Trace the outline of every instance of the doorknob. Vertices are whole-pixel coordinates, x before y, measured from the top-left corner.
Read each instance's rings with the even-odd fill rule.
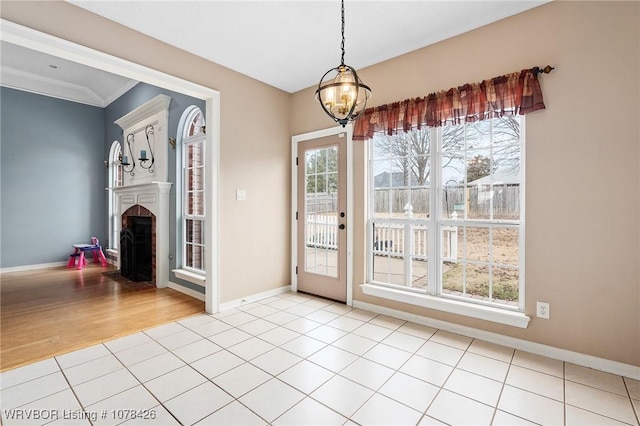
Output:
[[[338,228],[341,230],[344,230],[345,229],[345,225],[344,224],[340,224]]]

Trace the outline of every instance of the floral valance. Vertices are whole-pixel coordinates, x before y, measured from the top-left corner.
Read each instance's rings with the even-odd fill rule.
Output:
[[[373,137],[374,132],[384,131],[389,135],[414,128],[445,126],[518,114],[522,115],[545,108],[538,79],[539,67],[513,73],[443,91],[432,93],[427,96],[379,106],[367,109],[355,123],[353,140],[363,140]]]

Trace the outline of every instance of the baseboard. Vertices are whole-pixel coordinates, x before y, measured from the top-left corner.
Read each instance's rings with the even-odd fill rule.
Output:
[[[66,266],[68,262],[66,261],[62,261],[60,262],[56,262],[39,264],[31,265],[25,265],[13,267],[1,268],[0,273],[18,272],[39,269],[53,268],[55,267]]]
[[[263,299],[279,295],[280,294],[286,293],[291,291],[291,285],[280,287],[252,295],[242,298],[219,304],[219,312],[237,307],[247,303],[251,303]]]
[[[492,343],[524,351],[562,361],[570,362],[574,364],[634,379],[640,381],[640,367],[605,359],[521,339],[459,325],[377,305],[354,300],[353,307],[389,316],[427,326],[463,335],[472,338],[477,338]]]
[[[183,286],[179,284],[169,281],[167,287],[192,297],[204,302],[205,300],[205,294],[194,290]]]

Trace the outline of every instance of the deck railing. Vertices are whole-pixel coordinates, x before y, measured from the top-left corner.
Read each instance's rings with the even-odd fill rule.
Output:
[[[384,222],[386,223],[375,223],[373,231],[373,249],[375,254],[386,255],[393,257],[404,257],[406,251],[412,256],[425,259],[428,255],[428,230],[426,226],[404,223]],[[338,226],[337,213],[308,213],[306,219],[306,247],[313,247],[337,250]],[[458,226],[442,226],[443,250],[442,259],[455,262],[457,258]],[[410,242],[409,247],[405,247],[405,241]]]

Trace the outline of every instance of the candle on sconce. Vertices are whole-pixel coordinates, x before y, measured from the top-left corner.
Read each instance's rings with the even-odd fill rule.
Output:
[[[127,165],[128,163],[128,158],[127,156],[123,156],[122,159],[122,164]]]
[[[141,160],[145,160],[147,158],[146,155],[146,150],[141,150],[140,153],[140,158]]]

